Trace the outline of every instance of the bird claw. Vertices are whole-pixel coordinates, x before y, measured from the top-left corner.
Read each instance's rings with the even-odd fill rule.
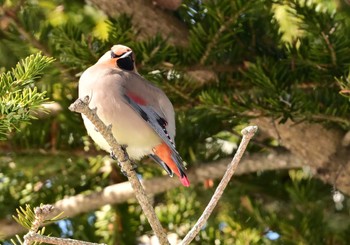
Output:
[[[132,162],[131,161],[131,166],[132,166],[131,170],[136,171],[136,170],[138,167],[138,165],[136,163]]]
[[[107,126],[107,130],[110,131],[112,130],[112,124],[110,124]]]
[[[118,160],[114,152],[112,150],[110,153],[110,157],[114,160]]]
[[[113,151],[110,152],[110,157],[114,160],[116,160],[118,165],[121,170],[122,174],[126,177],[128,177],[127,174],[127,172],[123,170],[122,165],[118,160],[118,159]]]
[[[129,177],[126,171],[124,170],[123,170],[122,166],[123,165],[118,162],[118,166],[120,167],[121,172],[124,176],[128,178]]]
[[[111,149],[110,156],[113,160],[116,160],[119,167],[120,167],[121,171],[124,176],[128,177],[127,172],[128,171],[123,170],[123,165],[124,164],[120,163],[125,161],[123,160],[120,162],[114,152]],[[134,162],[130,161],[131,163],[132,168],[131,169],[132,171],[136,171],[136,170],[138,166]],[[123,145],[122,147],[121,145],[123,152],[124,150],[125,154],[127,154],[126,149],[127,146]]]
[[[118,159],[112,149],[111,147],[110,156],[113,160],[117,160],[118,162]],[[121,145],[121,147],[124,152],[127,157],[128,155],[127,154],[126,147],[127,149],[127,145]],[[109,126],[107,127],[109,127],[113,126],[111,125]]]
[[[124,176],[129,177],[127,173],[128,172],[123,169],[123,164],[118,161],[118,166],[120,167],[121,171],[121,172]],[[136,171],[137,167],[138,167],[135,163],[131,162],[132,167],[131,169],[132,171]]]

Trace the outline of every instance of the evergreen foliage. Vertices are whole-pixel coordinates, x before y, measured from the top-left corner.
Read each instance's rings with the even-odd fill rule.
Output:
[[[0,136],[10,135],[0,143],[0,219],[15,213],[16,207],[29,203],[34,206],[44,203],[52,203],[66,196],[97,191],[110,184],[125,181],[118,169],[111,165],[107,155],[95,147],[87,136],[79,115],[73,114],[67,108],[77,97],[77,82],[82,71],[91,65],[114,44],[119,43],[132,47],[135,52],[138,72],[164,90],[174,104],[177,115],[177,147],[191,168],[223,157],[229,154],[223,148],[223,143],[234,146],[239,140],[238,132],[252,117],[267,116],[278,119],[282,123],[289,119],[298,122],[304,121],[321,123],[329,127],[345,131],[350,129],[349,112],[350,78],[350,21],[346,11],[326,1],[211,0],[207,1],[186,0],[175,15],[189,28],[189,47],[174,46],[160,35],[138,40],[139,31],[132,23],[132,16],[122,15],[108,19],[104,14],[80,1],[56,0],[34,1],[9,0],[3,2],[0,12],[2,24],[0,30],[0,87]],[[215,212],[201,232],[196,244],[347,244],[350,239],[349,202],[340,210],[335,209],[330,186],[311,178],[306,169],[300,170],[265,172],[235,177]],[[67,219],[46,227],[47,232],[54,236],[72,237],[82,240],[112,244],[136,244],[137,238],[151,231],[137,203],[131,201],[120,205],[108,205],[96,211]],[[183,236],[201,213],[213,192],[211,188],[198,185],[187,189],[179,188],[154,197],[157,214],[168,231]],[[33,112],[45,101],[55,101],[64,108],[58,115],[34,120]],[[259,138],[250,149],[251,153],[272,149],[279,150],[276,142]],[[145,179],[160,175],[162,171],[145,161],[138,169]],[[277,8],[284,8],[287,20],[293,19],[290,29],[297,32],[288,33],[283,18],[277,18]],[[199,70],[202,74],[195,76],[188,73]],[[3,244],[9,244],[9,239],[5,239]]]
[[[43,72],[43,69],[49,65],[54,59],[47,57],[38,54],[30,56],[18,63],[11,71],[5,72],[0,75],[0,87],[2,88],[0,92],[0,108],[1,114],[0,119],[0,139],[4,139],[4,136],[14,129],[19,129],[19,124],[28,121],[35,117],[31,114],[35,109],[39,108],[42,103],[47,100],[46,96],[46,92],[39,92],[34,82],[39,79]]]

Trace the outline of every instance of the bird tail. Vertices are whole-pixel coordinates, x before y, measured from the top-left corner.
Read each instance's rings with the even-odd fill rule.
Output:
[[[163,143],[153,148],[154,155],[157,157],[151,157],[162,166],[169,174],[169,169],[179,177],[181,182],[184,186],[189,187],[190,183],[184,171],[183,161],[182,160],[178,153],[171,150],[170,147],[165,143]]]

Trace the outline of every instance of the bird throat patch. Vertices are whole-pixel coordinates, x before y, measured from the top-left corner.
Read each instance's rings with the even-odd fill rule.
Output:
[[[128,56],[126,57],[117,59],[116,63],[119,68],[130,71],[134,70],[134,62],[132,58],[133,57]]]

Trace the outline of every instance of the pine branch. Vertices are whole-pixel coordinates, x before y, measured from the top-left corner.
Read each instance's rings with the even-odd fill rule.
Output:
[[[51,57],[55,55],[53,54],[48,46],[47,37],[45,38],[45,42],[42,42],[35,34],[32,30],[26,29],[25,25],[26,21],[30,22],[30,20],[21,20],[20,10],[23,6],[27,7],[28,1],[20,0],[15,6],[7,7],[0,7],[0,11],[3,10],[4,14],[3,18],[13,26],[17,30],[21,37],[23,39],[33,47],[46,56]],[[53,64],[56,68],[62,72],[68,69],[60,62],[53,62]],[[68,74],[63,74],[66,76]]]
[[[20,61],[13,70],[0,74],[0,119],[0,139],[4,139],[4,136],[13,130],[18,129],[17,126],[20,122],[25,122],[34,117],[30,114],[35,110],[40,108],[41,104],[47,100],[46,96],[46,92],[39,92],[37,88],[34,84],[35,80],[39,79],[43,73],[43,71],[54,59],[39,54],[29,56],[25,59]]]
[[[98,131],[105,139],[111,147],[113,153],[116,157],[121,166],[123,172],[125,172],[135,192],[136,197],[140,204],[152,228],[159,240],[160,244],[169,244],[164,230],[159,221],[143,187],[140,182],[132,166],[132,164],[126,153],[118,143],[114,137],[111,131],[112,125],[106,126],[98,117],[96,113],[97,108],[93,109],[93,110],[88,107],[89,99],[88,95],[83,100],[79,99],[72,104],[69,108],[72,111],[84,114],[94,125]]]
[[[243,7],[233,15],[227,20],[223,20],[222,19],[223,23],[210,41],[207,45],[204,53],[199,62],[200,65],[204,65],[206,62],[212,50],[216,48],[219,41],[222,36],[227,30],[237,19],[241,14],[245,12],[249,4],[247,4],[247,5]]]
[[[30,43],[31,43],[31,45],[39,50],[46,56],[51,56],[51,55],[46,46],[45,46],[40,42],[29,32],[25,29],[20,21],[16,15],[17,13],[12,10],[6,10],[5,13],[5,15],[11,22],[16,28],[21,36]]]
[[[350,70],[345,78],[344,76],[343,76],[339,78],[336,78],[337,81],[341,89],[341,90],[338,92],[342,95],[346,97],[350,98]]]

